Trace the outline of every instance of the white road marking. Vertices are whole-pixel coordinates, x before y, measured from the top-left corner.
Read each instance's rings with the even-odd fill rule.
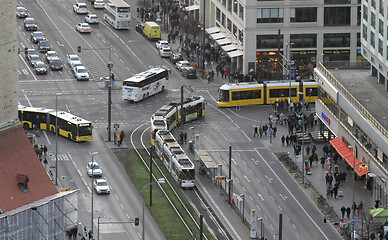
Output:
[[[32,106],[32,105],[28,98],[26,94],[24,94],[25,97],[27,101],[30,106],[31,108]]]
[[[219,132],[222,137],[227,141],[229,140],[220,132]]]
[[[122,208],[123,210],[124,208],[124,207],[121,203],[120,205]]]
[[[247,176],[245,174],[244,177],[249,184],[251,182]]]
[[[245,187],[242,187],[242,188],[244,191],[245,193],[246,191]]]
[[[265,200],[262,195],[263,194],[258,193],[258,195],[261,199],[262,201],[266,201]]]
[[[235,158],[231,158],[231,159],[235,165],[238,165],[236,161],[233,159]]]
[[[235,178],[235,179],[239,184],[240,180],[239,182],[238,178]]]
[[[43,135],[44,134],[46,139],[48,143],[48,145],[51,145],[51,143],[46,133],[46,131],[43,131]]]
[[[256,176],[256,180],[260,183],[261,182]]]
[[[114,195],[117,200],[118,200],[118,197],[115,193]]]
[[[244,131],[241,130],[241,131],[243,134],[244,135],[245,135],[248,140],[248,141],[252,141],[247,135]]]

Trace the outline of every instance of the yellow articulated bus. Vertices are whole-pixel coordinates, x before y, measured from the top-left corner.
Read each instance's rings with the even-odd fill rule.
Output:
[[[20,105],[18,107],[18,115],[23,127],[26,129],[33,129],[48,130],[55,133],[56,124],[58,127],[58,135],[64,136],[70,140],[77,142],[92,140],[92,124],[91,122],[78,117],[72,114],[61,111],[58,111],[58,119],[55,110],[51,109],[27,107]]]
[[[161,32],[160,27],[157,23],[153,22],[145,22],[143,30],[143,34],[148,38],[146,39],[153,40],[160,40],[161,38]]]
[[[290,81],[274,81],[260,84],[252,82],[236,83],[231,83],[222,85],[219,90],[219,99],[217,103],[218,107],[231,107],[251,105],[273,104],[277,101],[288,100],[291,88],[291,101],[295,102],[303,99],[308,102],[314,102],[318,97],[318,84],[315,82],[298,82],[292,81],[290,86]],[[303,95],[297,93],[303,91]]]

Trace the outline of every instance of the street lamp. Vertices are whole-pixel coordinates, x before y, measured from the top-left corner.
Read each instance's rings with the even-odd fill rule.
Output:
[[[301,168],[302,172],[302,185],[304,182],[304,178],[305,164],[304,147],[304,111],[302,106],[302,120],[298,120],[301,121],[300,124],[302,128],[302,139],[301,137],[302,145],[302,170]],[[298,92],[298,94],[303,96],[305,94],[302,92]]]
[[[244,204],[245,200],[245,196],[246,195],[242,194],[240,196],[242,199],[242,206],[243,204],[242,211],[242,221],[245,222],[244,208],[245,202]]]
[[[353,184],[352,201],[352,217],[354,221],[355,211],[354,205],[355,201],[355,153],[356,147],[354,144],[353,146],[349,146],[349,148],[353,149],[353,172],[352,176],[353,180]],[[352,229],[353,235],[352,239],[354,239],[354,226],[352,223]]]
[[[261,224],[260,239],[261,240],[265,239],[264,238],[264,225],[263,218],[260,218],[256,220],[261,222]]]
[[[155,181],[153,181],[144,186],[143,191],[143,201],[142,218],[142,240],[146,239],[145,238],[145,225],[144,227],[145,223],[144,217],[145,201],[145,189],[150,186],[157,183],[161,184],[165,183],[165,179],[163,178],[158,179],[155,183]]]
[[[55,132],[56,132],[55,135],[56,149],[55,156],[56,154],[55,171],[55,185],[59,184],[58,183],[57,181],[58,177],[58,110],[57,112],[58,106],[58,100],[57,102],[58,96],[62,95],[62,93],[57,93],[56,96],[56,115]]]
[[[98,154],[98,152],[95,152],[91,153],[92,158],[91,175],[92,182],[91,187],[91,192],[92,190],[91,197],[92,195],[91,202],[91,233],[93,237],[93,210],[94,212],[93,207],[93,197],[94,193],[93,186],[94,167],[94,155]]]

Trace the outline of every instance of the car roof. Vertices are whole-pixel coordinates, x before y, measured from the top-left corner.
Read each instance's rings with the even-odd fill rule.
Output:
[[[34,18],[30,17],[26,18],[24,19],[26,20],[34,20]]]
[[[188,63],[189,65],[189,62],[185,60],[180,61],[178,62],[182,64],[184,63]]]
[[[26,10],[26,8],[21,6],[18,6],[17,9],[21,9]]]
[[[88,14],[89,17],[97,17],[97,15],[95,14]]]
[[[99,182],[108,182],[104,179],[97,179],[94,181]]]
[[[57,54],[56,51],[51,50],[46,52],[47,56],[49,54]]]
[[[87,69],[82,65],[78,66],[77,65],[76,69]]]
[[[91,164],[98,165],[99,165],[98,162],[94,161],[95,162],[90,162],[87,164],[93,165]]]
[[[78,55],[72,54],[67,56],[71,58],[73,57],[75,57],[79,58]]]
[[[90,25],[87,23],[79,23],[82,25]]]
[[[36,62],[36,64],[44,64],[45,66],[45,63],[41,61],[37,61],[39,62]]]
[[[39,31],[34,31],[32,34],[36,35],[34,34],[40,34],[44,35],[43,32]]]
[[[86,6],[86,3],[76,3],[80,6]]]
[[[191,67],[186,67],[183,69],[189,70],[194,69],[194,68],[190,66]]]
[[[62,60],[57,56],[52,58],[50,59],[52,60]]]
[[[39,55],[34,54],[29,56],[31,56],[31,58],[34,57],[39,57]]]

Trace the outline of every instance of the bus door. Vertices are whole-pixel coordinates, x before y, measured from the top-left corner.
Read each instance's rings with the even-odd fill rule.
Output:
[[[268,104],[267,101],[268,97],[267,99],[267,84],[265,83],[262,85],[264,86],[263,91],[263,98],[264,96],[263,100],[264,104]]]

